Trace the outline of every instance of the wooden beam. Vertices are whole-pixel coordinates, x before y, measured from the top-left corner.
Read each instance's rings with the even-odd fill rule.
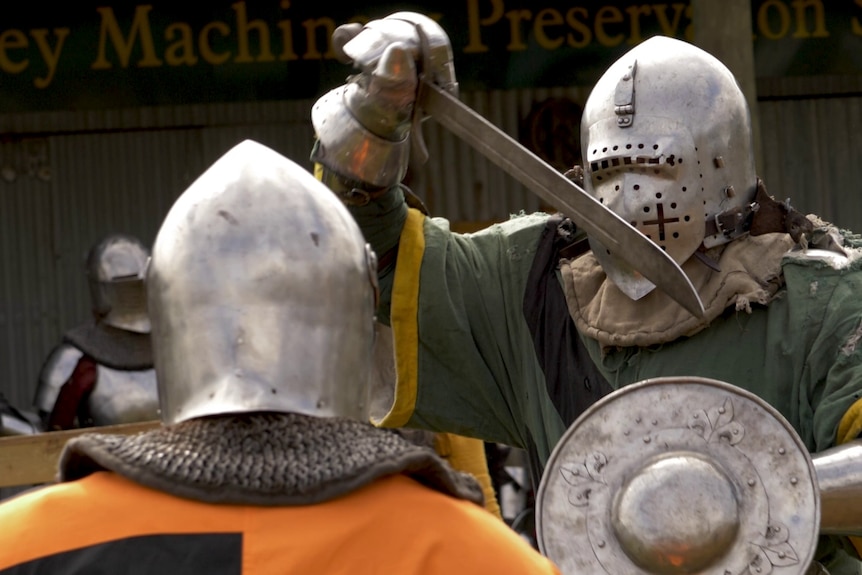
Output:
[[[68,440],[85,433],[124,434],[131,434],[156,428],[161,425],[160,421],[143,422],[42,433],[34,435],[0,437],[0,487],[26,486],[52,482],[55,480],[60,453]]]

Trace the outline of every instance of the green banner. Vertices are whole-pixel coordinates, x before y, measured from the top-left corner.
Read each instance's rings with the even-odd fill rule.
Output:
[[[330,3],[289,0],[231,2],[216,0],[201,4],[188,2],[108,3],[73,1],[47,7],[44,3],[19,3],[0,22],[0,102],[3,112],[91,109],[157,105],[311,98],[343,82],[352,69],[335,61],[329,38],[336,26],[351,21],[363,22],[401,10],[413,10],[436,18],[451,37],[459,82],[464,90],[592,84],[607,66],[629,48],[655,33],[691,39],[691,6],[687,3],[641,3],[620,1],[498,0],[465,0],[458,2],[381,3],[335,7]],[[758,77],[862,74],[862,0],[752,0],[756,73]]]

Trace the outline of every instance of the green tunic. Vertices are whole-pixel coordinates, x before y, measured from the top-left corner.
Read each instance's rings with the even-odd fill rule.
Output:
[[[521,309],[526,279],[547,214],[520,215],[475,234],[454,234],[443,219],[408,220],[402,235],[390,318],[400,354],[415,355],[415,374],[400,373],[397,400],[413,404],[406,424],[464,434],[524,447],[528,436],[536,443],[541,458],[546,459],[565,428],[549,397]],[[783,267],[787,286],[768,307],[754,306],[751,314],[739,312],[718,318],[702,333],[654,348],[628,348],[603,354],[594,340],[584,338],[593,358],[614,388],[652,377],[678,375],[710,377],[750,390],[780,410],[812,452],[835,445],[838,422],[862,394],[862,336],[862,276],[857,265],[839,271],[817,261],[787,258]],[[417,348],[400,346],[399,328],[418,330]],[[415,225],[420,225],[424,246],[415,253]],[[418,287],[418,298],[412,302],[403,286]]]
[[[456,433],[521,447],[532,445],[543,466],[566,427],[550,399],[522,308],[527,276],[548,214],[519,215],[474,234],[452,234],[445,219],[423,217],[419,212],[376,208],[378,213],[354,212],[379,253],[398,243],[397,266],[382,271],[383,304],[380,317],[391,322],[395,339],[398,380],[393,407],[378,423],[389,426],[413,426]],[[652,348],[626,348],[603,354],[597,341],[584,338],[588,351],[614,389],[648,378],[673,375],[709,377],[731,383],[756,394],[781,411],[812,453],[837,444],[840,426],[858,435],[862,384],[862,274],[858,261],[839,271],[821,262],[787,257],[782,264],[786,285],[769,306],[753,306],[752,312],[727,313],[698,334]],[[858,568],[833,565],[833,573],[856,573]],[[385,238],[386,220],[402,233]]]

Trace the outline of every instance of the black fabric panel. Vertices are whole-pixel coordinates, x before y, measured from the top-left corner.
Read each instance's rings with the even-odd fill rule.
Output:
[[[561,251],[567,250],[566,256],[570,257],[574,245],[575,227],[571,221],[559,215],[550,217],[542,234],[528,278],[523,305],[523,312],[532,335],[537,357],[545,375],[548,393],[566,426],[570,426],[584,410],[612,390],[610,386],[596,367],[583,344],[568,310],[564,293],[556,274]]]
[[[530,479],[534,490],[537,490],[544,472],[544,462],[540,459],[536,445],[531,434],[527,430],[528,436],[526,441],[525,450],[527,455],[527,459],[529,467]]]
[[[241,533],[209,533],[205,534],[174,534],[141,536],[107,542],[40,558],[0,571],[0,575],[221,575],[241,575],[243,537]]]

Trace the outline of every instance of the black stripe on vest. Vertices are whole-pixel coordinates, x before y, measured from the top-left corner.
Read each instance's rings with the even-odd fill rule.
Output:
[[[207,533],[203,534],[172,534],[140,536],[116,540],[46,556],[0,571],[0,575],[115,575],[121,573],[125,575],[242,575],[242,533]]]
[[[556,274],[561,254],[571,259],[572,247],[576,247],[574,223],[560,215],[555,215],[549,219],[542,233],[528,278],[523,303],[523,312],[532,335],[537,358],[545,375],[547,390],[552,401],[566,426],[570,426],[585,409],[613,390],[598,370],[585,347],[569,313],[564,293]]]

